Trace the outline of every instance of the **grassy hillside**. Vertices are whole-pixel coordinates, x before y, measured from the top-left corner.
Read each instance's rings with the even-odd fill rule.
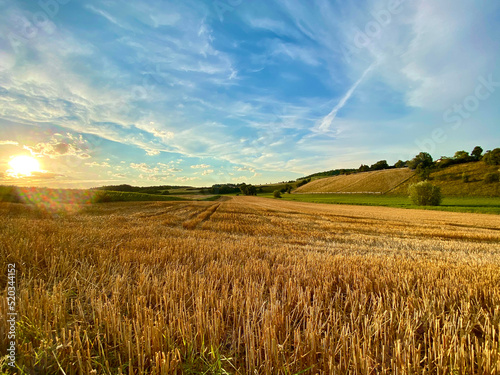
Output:
[[[485,175],[489,173],[498,172],[499,167],[487,165],[483,162],[473,162],[469,163],[456,165],[440,170],[436,170],[430,174],[430,181],[441,188],[443,196],[477,196],[500,197],[500,187],[498,182],[494,183],[485,183],[484,179]],[[418,182],[418,177],[414,176],[404,183],[389,192],[390,194],[401,195],[406,195],[410,183]],[[468,176],[468,182],[464,182],[463,177],[464,175]]]
[[[414,172],[407,168],[401,168],[399,169],[393,169],[377,171],[358,173],[354,174],[337,176],[315,180],[295,190],[294,193],[314,193],[318,192],[325,193],[345,193],[349,192],[358,193],[384,193],[394,188],[403,183],[414,175]]]
[[[394,195],[407,195],[409,185],[419,181],[419,177],[411,170],[406,168],[358,173],[349,175],[342,175],[315,180],[295,190],[294,193],[379,193]],[[444,196],[469,196],[500,197],[500,183],[485,183],[486,174],[500,171],[498,166],[487,165],[483,162],[473,162],[452,166],[442,169],[435,169],[430,175],[430,181],[440,187]]]

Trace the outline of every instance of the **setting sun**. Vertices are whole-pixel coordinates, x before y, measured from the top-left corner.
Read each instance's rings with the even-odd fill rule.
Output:
[[[11,177],[20,177],[31,176],[33,172],[40,172],[40,165],[37,159],[26,155],[17,156],[13,157],[9,163],[11,169],[7,171]]]

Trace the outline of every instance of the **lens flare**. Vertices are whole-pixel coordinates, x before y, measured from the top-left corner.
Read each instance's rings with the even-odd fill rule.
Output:
[[[9,165],[12,169],[7,170],[7,174],[12,177],[18,178],[32,176],[33,172],[41,172],[40,165],[37,159],[29,156],[23,155],[13,157],[10,161]]]

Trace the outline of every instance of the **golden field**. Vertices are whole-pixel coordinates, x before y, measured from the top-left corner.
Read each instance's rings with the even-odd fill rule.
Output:
[[[57,214],[28,205],[1,203],[0,248],[3,269],[0,286],[6,297],[7,263],[16,263],[18,270],[18,364],[29,374],[299,374],[500,374],[500,216],[375,207],[324,205],[281,201],[254,197],[237,197],[211,202],[133,202],[70,206]],[[6,326],[1,324],[0,353],[6,353]],[[1,316],[7,311],[6,298],[0,300]],[[1,370],[9,372],[4,358]]]
[[[416,174],[408,168],[400,168],[398,169],[391,169],[334,176],[315,180],[294,190],[294,193],[384,193],[388,192],[403,184],[407,186],[406,182]]]

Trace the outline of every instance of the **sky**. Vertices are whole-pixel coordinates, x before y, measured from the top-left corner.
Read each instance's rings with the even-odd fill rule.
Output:
[[[338,168],[355,168],[384,159],[393,165],[398,159],[407,160],[424,150],[436,158],[480,145],[486,151],[500,146],[500,2],[488,0],[279,0],[173,0],[169,1],[59,0],[22,1],[0,0],[0,184],[79,188],[118,184],[210,186],[221,183],[265,183],[292,180],[316,172]],[[24,176],[12,172],[12,160],[20,154],[36,158],[40,166]]]

